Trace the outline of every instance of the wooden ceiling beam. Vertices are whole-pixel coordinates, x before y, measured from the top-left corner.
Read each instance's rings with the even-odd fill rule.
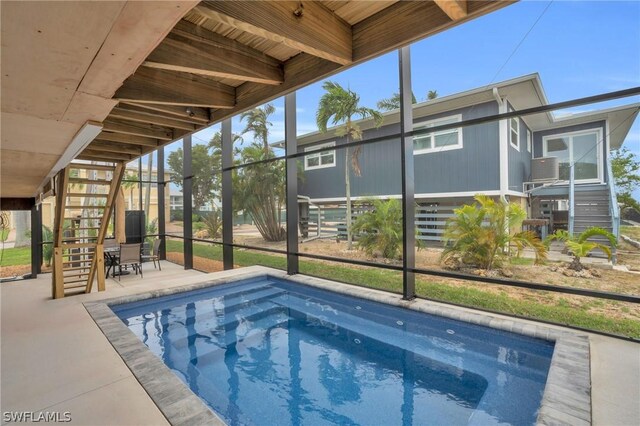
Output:
[[[361,62],[406,45],[462,23],[506,6],[516,1],[514,0],[498,0],[494,1],[469,1],[466,5],[468,14],[452,23],[451,18],[435,3],[431,1],[400,1],[358,23],[353,26],[353,56],[354,62]]]
[[[247,83],[240,85],[237,89],[237,104],[235,108],[230,110],[217,110],[212,112],[212,122],[217,122],[221,120],[232,116],[244,111],[261,103],[267,102],[281,96],[285,93],[295,90],[338,70],[341,66],[333,62],[304,53],[301,53],[292,58],[285,63],[284,71],[285,75],[285,82],[280,86],[269,86],[252,83]]]
[[[169,118],[165,116],[156,115],[151,113],[143,113],[116,106],[109,115],[109,118],[113,118],[123,120],[135,122],[155,124],[156,125],[191,131],[196,130],[196,126],[192,124],[172,118]]]
[[[232,108],[235,104],[235,88],[203,77],[192,74],[144,67],[139,67],[135,74],[128,78],[115,95],[118,100],[139,103],[190,106],[217,108]]]
[[[136,145],[131,145],[114,142],[108,142],[104,141],[94,140],[89,145],[87,148],[97,151],[101,151],[130,154],[138,156],[142,154],[143,152],[142,146]]]
[[[96,138],[95,140],[114,142],[124,144],[130,144],[143,146],[148,147],[158,147],[159,143],[158,139],[138,136],[127,134],[119,133],[115,133],[102,131]]]
[[[132,102],[120,102],[119,105],[131,106],[149,111],[158,112],[174,116],[178,119],[185,121],[199,123],[207,123],[210,118],[210,114],[207,108],[177,106],[153,104],[147,104]]]
[[[151,54],[143,64],[148,67],[173,71],[185,72],[212,77],[277,85],[283,83],[283,74],[281,63],[276,59],[236,41],[212,32],[186,21],[181,21],[155,50]]]
[[[257,36],[280,43],[297,50],[343,65],[350,65],[353,59],[352,46],[352,33],[350,25],[320,3],[312,1],[203,1],[193,10],[205,17]]]
[[[467,0],[433,0],[434,3],[444,11],[451,20],[458,20],[463,18],[467,16]]]
[[[136,123],[128,122],[112,119],[108,119],[103,122],[103,131],[107,131],[115,133],[119,133],[163,140],[173,140],[173,130],[171,129],[143,123]]]
[[[413,1],[400,2],[394,4],[353,26],[354,44],[354,62],[360,63],[406,45],[452,26],[452,21],[434,2]],[[285,82],[280,86],[267,86],[248,82],[236,87],[237,104],[233,109],[212,111],[211,122],[215,123],[319,80],[335,73],[344,67],[337,64],[302,52],[284,63]],[[503,7],[514,2],[510,0],[502,1],[471,1],[468,5],[468,16],[457,22],[469,20]]]

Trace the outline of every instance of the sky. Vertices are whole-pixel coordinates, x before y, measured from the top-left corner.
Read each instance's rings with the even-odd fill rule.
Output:
[[[412,76],[413,91],[420,102],[429,90],[436,90],[440,97],[448,95],[535,72],[539,73],[547,98],[551,103],[640,86],[640,1],[621,2],[615,1],[532,1],[524,0],[507,7],[413,44],[411,48]],[[361,97],[361,105],[375,107],[377,101],[398,91],[398,69],[397,52],[392,52],[328,78],[357,92]],[[315,115],[318,102],[323,93],[321,86],[324,80],[297,91],[297,109],[298,133],[303,134],[317,130]],[[273,124],[270,135],[271,143],[284,138],[284,99],[280,98],[272,102],[277,112],[270,118]],[[640,158],[640,118],[636,120],[623,145]],[[640,95],[608,102],[574,108],[569,112],[580,112],[639,102]],[[216,125],[194,134],[193,143],[206,143],[220,126]],[[243,128],[237,117],[231,122],[235,133]],[[167,153],[177,148],[180,144],[172,144]],[[640,189],[633,194],[640,200]],[[556,111],[561,114],[570,111]]]

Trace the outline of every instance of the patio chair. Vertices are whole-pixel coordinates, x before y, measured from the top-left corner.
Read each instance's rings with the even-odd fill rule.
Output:
[[[131,265],[137,276],[139,270],[141,278],[143,278],[141,258],[141,244],[137,243],[133,244],[121,244],[120,246],[119,273],[119,281],[122,274],[122,266],[126,266]]]
[[[156,262],[157,260],[158,267],[161,272],[161,266],[159,256],[159,251],[161,240],[156,238],[153,242],[152,250],[150,255],[143,255],[142,257],[143,261],[153,261],[154,266],[154,270],[156,267]]]

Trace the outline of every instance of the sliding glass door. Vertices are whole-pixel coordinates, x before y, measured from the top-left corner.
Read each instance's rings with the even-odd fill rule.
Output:
[[[544,156],[558,157],[559,166],[559,176],[560,180],[565,181],[569,180],[571,165],[574,165],[574,177],[576,181],[589,182],[596,182],[602,180],[602,168],[601,153],[603,140],[601,136],[601,131],[598,129],[547,136],[543,138]]]

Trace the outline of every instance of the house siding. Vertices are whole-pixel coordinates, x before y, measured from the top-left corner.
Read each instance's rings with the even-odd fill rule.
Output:
[[[522,119],[518,119],[520,123],[519,128],[519,151],[516,149],[509,143],[509,149],[508,153],[509,165],[508,171],[509,181],[508,189],[511,191],[523,192],[523,183],[529,180],[531,173],[531,164],[532,152],[531,152],[527,151],[527,131],[530,130],[526,124]],[[532,150],[533,152],[533,132],[532,134]]]
[[[599,147],[603,161],[603,182],[607,182],[607,160],[608,156],[607,147],[606,121],[601,120],[598,121],[576,125],[563,127],[537,132],[534,133],[534,157],[539,157],[543,156],[543,148],[542,141],[544,137],[551,135],[556,135],[571,132],[593,129],[600,129],[602,136]]]
[[[498,122],[475,125],[463,128],[463,148],[453,150],[414,155],[415,190],[416,194],[499,190],[499,129]],[[351,195],[355,197],[397,195],[401,193],[401,173],[400,152],[398,148],[400,141],[399,137],[392,137],[400,131],[399,122],[363,132],[365,139],[389,136],[389,140],[364,146],[360,155],[362,174],[359,178],[351,174]],[[305,170],[299,193],[314,199],[339,198],[345,197],[344,180],[345,157],[344,150],[336,150],[336,167],[311,170]],[[496,102],[489,102],[426,117],[414,118],[415,123],[460,114],[463,120],[497,114],[498,107]],[[345,138],[328,137],[324,141],[302,146],[299,150],[335,140],[337,147],[345,142]]]

